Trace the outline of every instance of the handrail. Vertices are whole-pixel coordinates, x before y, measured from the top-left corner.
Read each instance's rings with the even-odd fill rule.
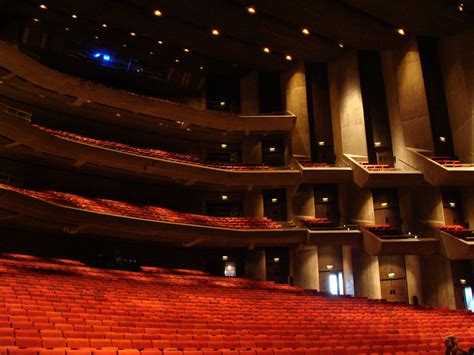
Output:
[[[5,108],[3,112],[7,113],[8,114],[24,120],[28,122],[29,123],[31,123],[31,120],[32,114],[28,112],[21,110],[11,106],[5,105]]]

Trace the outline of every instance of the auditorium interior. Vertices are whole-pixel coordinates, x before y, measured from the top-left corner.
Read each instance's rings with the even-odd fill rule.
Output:
[[[171,0],[0,0],[0,355],[258,355],[445,354],[445,337],[455,336],[462,351],[474,346],[474,0]]]

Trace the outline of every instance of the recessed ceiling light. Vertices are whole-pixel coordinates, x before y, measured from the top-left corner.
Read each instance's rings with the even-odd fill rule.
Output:
[[[125,44],[121,45],[125,48],[128,46]]]
[[[178,63],[180,62],[179,59],[175,59],[175,62]]]
[[[134,37],[136,36],[136,33],[134,32],[130,32],[130,35]]]
[[[263,50],[263,52],[269,54],[270,52],[270,48],[266,47],[264,47]]]
[[[397,31],[398,34],[404,36],[406,34],[404,29],[402,28],[398,28]]]
[[[77,19],[78,17],[75,13],[74,15],[73,13],[72,18]]]
[[[211,31],[212,35],[216,36],[220,35],[220,33],[218,29],[212,29]]]
[[[253,15],[256,14],[256,9],[252,6],[248,6],[247,8],[247,12]]]
[[[97,40],[98,38],[99,40],[99,36],[98,36],[93,37]]]
[[[292,59],[293,59],[291,55],[286,55],[285,58],[287,61],[292,61]]]
[[[182,49],[184,50],[184,52],[188,53],[191,51],[187,48]]]
[[[341,48],[344,48],[344,44],[341,42],[339,44],[338,42],[338,46]]]
[[[33,18],[34,23],[35,22],[39,22],[39,19],[37,18]]]
[[[163,41],[162,40],[158,40],[158,42],[157,43],[161,45],[163,44]]]
[[[201,65],[199,69],[201,70],[204,70],[204,67],[202,66]]]
[[[306,35],[310,35],[310,33],[309,29],[305,28],[303,28],[302,31],[303,34]]]
[[[154,11],[154,15],[158,17],[161,17],[162,16],[162,12],[161,11],[157,9],[157,10]]]
[[[67,28],[66,26],[65,31],[69,31],[70,30],[68,26]]]
[[[107,24],[103,23],[102,26],[103,28],[107,28]]]
[[[154,52],[150,51],[149,53],[150,55],[154,55]]]
[[[46,10],[47,8],[48,7],[44,4],[41,4],[39,7],[42,9]]]

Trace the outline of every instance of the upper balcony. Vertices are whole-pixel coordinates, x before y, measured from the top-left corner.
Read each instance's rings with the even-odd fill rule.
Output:
[[[441,243],[441,251],[450,259],[454,260],[473,259],[474,257],[474,232],[459,225],[452,225],[450,226],[436,226],[436,233]]]
[[[86,234],[107,235],[132,239],[142,239],[150,241],[156,241],[189,247],[196,245],[236,247],[246,247],[281,245],[295,245],[306,242],[308,232],[304,229],[287,228],[282,224],[266,218],[214,217],[180,212],[165,208],[139,205],[118,201],[87,197],[55,191],[41,191],[21,188],[0,184],[0,222],[15,227],[32,228],[36,231],[46,230],[71,234]]]
[[[423,174],[418,171],[409,169],[407,166],[399,167],[392,167],[388,165],[380,164],[368,164],[368,157],[348,154],[344,154],[345,160],[352,169],[355,184],[361,188],[389,188],[411,186],[422,183],[423,179]]]
[[[346,183],[352,181],[352,169],[348,166],[340,166],[324,163],[315,163],[307,160],[303,160],[293,159],[293,165],[297,167],[302,173],[302,182],[315,184],[320,183]]]
[[[184,129],[192,126],[203,127],[208,129],[247,134],[251,132],[289,132],[294,128],[296,117],[290,114],[273,116],[269,115],[246,116],[207,110],[202,110],[169,101],[135,94],[115,89],[60,73],[44,66],[34,59],[19,51],[17,47],[4,41],[0,41],[0,93],[8,98],[64,113],[75,113],[79,115],[87,115],[103,122],[116,122],[119,116],[121,123],[138,128],[157,129],[159,124],[163,121],[180,122],[180,128]]]
[[[47,159],[59,158],[62,164],[67,164],[78,168],[85,165],[116,169],[136,175],[141,174],[158,179],[169,178],[187,185],[200,184],[210,184],[250,189],[254,186],[290,186],[298,184],[301,179],[301,171],[288,168],[274,168],[264,165],[237,165],[206,162],[193,155],[173,153],[154,149],[139,148],[120,143],[94,139],[67,132],[47,128],[31,124],[29,114],[8,106],[1,106],[0,117],[0,135],[4,140],[3,147],[10,150],[24,151],[26,147],[31,154],[38,154]]]
[[[411,164],[424,174],[424,177],[427,182],[434,186],[470,186],[474,180],[474,164],[465,164],[454,158],[446,157],[434,156],[432,151],[428,150],[413,148],[407,148],[408,152],[408,158]]]
[[[319,218],[299,216],[299,223],[300,227],[308,228],[308,243],[314,245],[331,245],[340,246],[344,245],[359,248],[362,246],[362,238],[360,230],[355,226],[348,226],[346,225],[342,226],[338,225],[329,219],[327,218]]]

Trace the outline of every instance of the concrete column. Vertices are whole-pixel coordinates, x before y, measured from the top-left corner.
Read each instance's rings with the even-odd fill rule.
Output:
[[[293,256],[292,259],[292,271],[294,283],[295,286],[302,287],[306,289],[313,289],[318,290],[320,289],[319,280],[318,255],[318,251],[316,246],[297,246],[292,251]]]
[[[468,223],[470,229],[474,229],[474,188],[470,187],[472,188],[465,188],[463,191],[463,209],[465,219]]]
[[[266,281],[266,262],[265,249],[257,249],[249,251],[248,252],[245,258],[245,277],[248,278],[261,281]]]
[[[424,185],[419,187],[413,191],[414,195],[413,199],[414,201],[414,210],[417,218],[426,228],[430,226],[441,225],[445,223],[443,206],[441,193],[439,189],[432,187],[428,185]]]
[[[294,155],[309,159],[311,158],[311,152],[309,126],[308,115],[307,97],[306,82],[305,67],[303,62],[296,62],[286,73],[282,74],[282,81],[286,106],[286,110],[294,114],[297,118],[296,125],[293,131],[292,140],[292,151]]]
[[[421,148],[430,150],[434,149],[430,119],[421,64],[416,39],[410,39],[405,46],[382,52],[382,64],[387,97],[387,104],[390,123],[392,143],[392,148],[397,158],[407,162],[407,155],[405,147]]]
[[[463,162],[474,163],[474,34],[453,36],[447,37],[440,41],[439,49],[441,66],[444,80],[444,84],[452,133],[455,152]]]
[[[372,194],[371,190],[367,189],[361,189],[354,184],[347,184],[343,185],[339,185],[338,189],[339,205],[341,216],[341,224],[356,224],[363,225],[375,223],[375,218]]]
[[[244,198],[243,213],[245,217],[264,217],[264,210],[263,195],[262,190],[253,190],[251,191],[245,191]]]
[[[262,164],[262,145],[260,137],[251,135],[247,136],[243,139],[242,146],[242,164]]]
[[[343,268],[344,290],[344,295],[350,295],[354,296],[355,292],[354,287],[353,260],[352,262],[352,248],[349,246],[342,246],[342,256]]]
[[[353,249],[353,263],[355,296],[360,297],[366,297],[370,299],[381,299],[381,293],[380,274],[378,258],[377,256],[370,256],[362,250]]]
[[[405,255],[406,280],[407,284],[408,299],[410,304],[413,304],[413,296],[417,296],[419,304],[423,304],[422,281],[421,276],[419,259],[417,255]]]
[[[240,89],[241,111],[242,115],[254,115],[260,113],[260,99],[259,95],[260,93],[258,72],[252,71],[240,79]]]
[[[295,216],[300,216],[315,217],[315,207],[314,192],[313,185],[302,185],[294,195],[293,198],[293,212]]]
[[[448,307],[452,309],[456,309],[455,294],[452,274],[451,261],[445,257],[440,255],[423,255],[419,257],[421,274],[423,275],[422,284],[423,295],[425,304],[435,307]]]
[[[363,104],[360,83],[357,56],[355,51],[351,51],[336,60],[329,63],[328,71],[330,95],[333,133],[334,141],[334,147],[338,162],[341,162],[344,153],[365,156],[367,156],[367,148]]]

